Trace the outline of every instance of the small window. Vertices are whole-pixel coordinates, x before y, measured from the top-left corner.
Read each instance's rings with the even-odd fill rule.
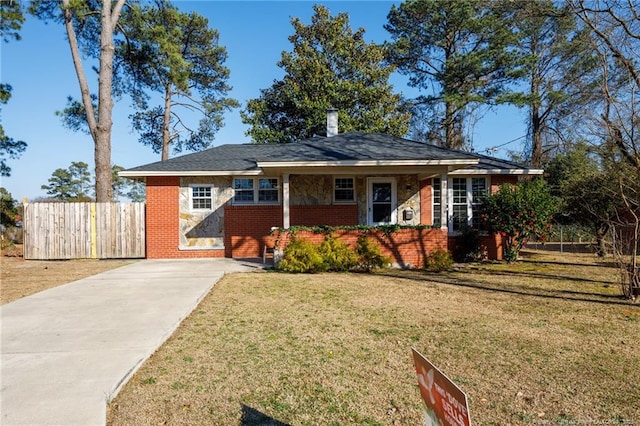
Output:
[[[212,201],[212,186],[194,186],[190,188],[192,191],[191,195],[192,205],[192,209],[212,209],[213,202]]]
[[[355,202],[354,178],[336,178],[334,181],[334,198],[335,202]]]
[[[251,178],[235,178],[234,181],[234,187],[235,193],[234,198],[234,202],[241,203],[254,203],[254,180]]]
[[[268,202],[277,203],[279,191],[278,190],[278,178],[260,178],[258,184],[258,202]]]

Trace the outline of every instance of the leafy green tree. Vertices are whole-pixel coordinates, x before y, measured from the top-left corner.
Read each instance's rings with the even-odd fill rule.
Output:
[[[615,191],[614,182],[609,174],[603,168],[597,151],[586,143],[582,142],[577,144],[571,149],[554,157],[545,167],[546,179],[560,202],[558,209],[563,214],[557,218],[561,222],[584,226],[591,230],[596,237],[597,243],[597,252],[599,256],[604,256],[607,252],[605,240],[610,229],[610,222],[620,207],[620,200],[613,195]]]
[[[545,181],[541,179],[521,182],[516,185],[503,184],[496,193],[487,195],[482,201],[481,212],[481,218],[491,232],[500,233],[503,239],[505,260],[512,262],[516,260],[521,249],[530,239],[535,238],[544,241],[548,236],[550,225],[556,210],[556,200],[552,195]]]
[[[0,127],[0,176],[11,176],[11,169],[7,163],[7,159],[16,159],[27,149],[27,143],[23,141],[17,140],[6,135],[1,124]],[[0,84],[0,104],[6,104],[11,95],[11,86],[7,84]]]
[[[7,226],[15,226],[17,217],[19,215],[18,211],[17,202],[13,197],[4,187],[0,187],[0,224]]]
[[[29,10],[33,14],[46,21],[53,21],[64,26],[81,92],[82,105],[90,135],[94,142],[96,180],[95,187],[96,199],[100,202],[112,201],[111,144],[113,97],[114,53],[115,52],[114,39],[118,33],[118,23],[125,4],[125,0],[32,0]],[[86,75],[83,62],[83,56],[98,59],[98,92],[96,97],[92,98],[89,82]]]
[[[24,16],[21,1],[0,1],[0,35],[4,42],[8,42],[12,39],[17,40],[21,40],[20,31],[24,22]],[[25,150],[27,146],[26,142],[13,139],[5,134],[4,129],[0,123],[0,176],[10,176],[12,170],[7,164],[7,159],[17,159]],[[9,84],[4,83],[0,83],[0,104],[5,104],[10,100],[12,88]]]
[[[506,47],[514,38],[509,25],[505,25],[504,9],[495,7],[496,2],[488,2],[484,0],[408,0],[397,6],[392,6],[385,29],[391,34],[392,41],[389,45],[389,61],[397,66],[400,72],[409,76],[409,85],[427,93],[414,99],[413,109],[427,109],[431,117],[430,130],[425,132],[432,142],[450,148],[462,148],[465,144],[463,133],[466,118],[475,106],[494,103],[506,88],[505,84],[514,77],[508,73],[517,57],[514,52]]]
[[[20,31],[25,20],[22,2],[17,0],[7,0],[0,2],[0,35],[5,42],[7,42],[11,39],[17,40],[21,40]]]
[[[625,297],[632,298],[640,297],[640,264],[638,260],[640,252],[640,137],[640,101],[638,97],[640,90],[640,62],[637,55],[640,50],[640,4],[635,1],[615,1],[605,2],[578,0],[567,0],[569,4],[592,37],[592,43],[601,71],[600,94],[602,101],[592,118],[594,126],[590,126],[592,139],[600,142],[603,147],[603,164],[616,190],[610,195],[618,199],[622,206],[610,223],[615,235],[614,253],[622,274],[621,284]]]
[[[521,63],[514,66],[520,67],[521,81],[528,90],[509,93],[502,98],[520,107],[527,106],[529,110],[528,124],[530,148],[526,154],[532,166],[541,167],[547,153],[557,148],[564,139],[575,135],[573,128],[583,125],[585,113],[584,108],[592,102],[597,91],[596,59],[593,52],[588,31],[578,28],[575,15],[568,5],[547,0],[518,0],[498,3],[501,7],[505,7],[505,16],[510,16],[517,36],[513,47],[520,52]]]
[[[156,0],[150,5],[145,5],[124,15],[120,24],[129,38],[116,41],[116,53],[123,59],[127,75],[131,83],[129,92],[133,95],[136,112],[131,116],[133,128],[140,133],[140,142],[151,147],[155,153],[161,152],[161,160],[168,160],[170,146],[176,154],[184,149],[194,151],[207,148],[213,140],[215,133],[223,126],[223,115],[225,111],[238,106],[238,102],[226,96],[231,89],[227,83],[230,70],[223,65],[227,57],[226,49],[219,45],[219,33],[214,29],[210,29],[206,18],[196,13],[182,13],[167,0]],[[148,91],[162,93],[162,105],[151,106]],[[188,118],[194,111],[203,118],[193,124]]]
[[[262,90],[259,98],[250,100],[241,115],[243,122],[250,126],[247,134],[257,143],[285,143],[318,135],[325,135],[326,111],[331,107],[339,110],[340,131],[352,131],[381,132],[399,136],[407,134],[410,115],[403,110],[401,95],[393,93],[391,84],[387,80],[396,67],[385,64],[385,47],[367,43],[364,39],[365,30],[361,28],[354,32],[349,25],[349,15],[342,13],[332,16],[326,7],[315,5],[310,25],[305,25],[297,17],[291,20],[295,32],[289,39],[293,46],[292,52],[283,52],[278,64],[285,72],[284,78],[276,81],[270,88]]]
[[[91,174],[88,168],[88,164],[83,162],[72,162],[68,169],[57,168],[48,180],[49,184],[41,186],[41,189],[46,190],[48,195],[57,200],[62,201],[90,201]]]
[[[117,198],[126,198],[134,202],[144,202],[146,198],[145,190],[145,186],[143,182],[138,181],[125,178],[119,176],[118,172],[126,169],[122,166],[114,165],[112,167],[113,179],[112,177],[114,196]]]

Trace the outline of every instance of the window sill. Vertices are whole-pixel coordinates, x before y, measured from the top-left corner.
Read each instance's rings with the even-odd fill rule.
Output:
[[[232,206],[278,206],[282,204],[279,202],[260,202],[256,203],[250,202],[233,202]]]

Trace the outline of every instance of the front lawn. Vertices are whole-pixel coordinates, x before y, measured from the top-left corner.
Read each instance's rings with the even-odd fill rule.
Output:
[[[640,307],[621,299],[615,282],[616,270],[588,255],[565,255],[558,257],[531,252],[516,265],[492,264],[474,265],[446,274],[431,274],[415,271],[388,271],[377,274],[339,274],[295,275],[275,273],[229,275],[223,279],[161,349],[146,362],[109,407],[109,425],[181,424],[197,425],[284,424],[300,425],[387,424],[422,425],[421,402],[411,358],[411,347],[415,347],[455,381],[469,396],[473,425],[544,424],[570,424],[577,422],[640,422]]]

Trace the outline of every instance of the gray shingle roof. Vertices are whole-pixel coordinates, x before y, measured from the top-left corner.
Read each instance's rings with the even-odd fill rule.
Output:
[[[125,172],[151,172],[155,174],[166,172],[173,174],[178,172],[217,171],[229,172],[258,171],[257,163],[275,161],[279,162],[350,161],[385,160],[389,161],[400,160],[429,160],[438,161],[479,159],[481,163],[475,167],[518,169],[524,169],[522,166],[502,160],[461,151],[448,149],[436,146],[383,134],[372,134],[356,132],[348,132],[328,138],[319,136],[288,144],[229,144],[173,158],[163,162],[157,162],[129,169]]]

